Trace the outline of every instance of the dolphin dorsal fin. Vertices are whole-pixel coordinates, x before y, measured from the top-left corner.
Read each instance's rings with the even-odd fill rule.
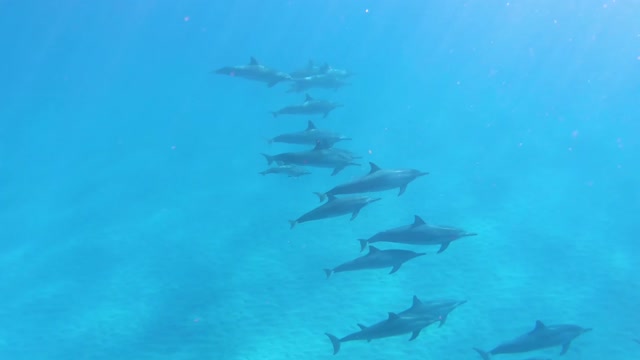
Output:
[[[251,56],[250,59],[249,65],[251,65],[255,66],[259,65],[259,63],[256,59],[255,57]]]
[[[316,145],[313,150],[315,151],[320,150],[327,149],[331,148],[331,144],[325,141],[318,140],[316,143]]]
[[[308,122],[307,130],[306,128],[307,131],[312,130],[313,130],[317,129],[314,123],[310,120]]]
[[[388,320],[395,320],[399,319],[399,317],[396,313],[390,312],[388,314]]]
[[[412,227],[418,227],[416,226],[426,225],[426,223],[420,216],[416,215],[414,217],[414,224],[413,222]]]
[[[422,303],[420,299],[415,295],[413,297],[413,302],[412,307],[416,307],[421,305]]]
[[[370,170],[369,174],[371,174],[381,170],[379,166],[378,166],[374,163],[373,162],[369,162],[370,166]]]
[[[376,253],[380,251],[379,249],[373,246],[369,246],[369,252],[368,254]]]
[[[537,331],[544,330],[546,327],[546,325],[542,322],[543,321],[537,320],[535,325],[534,332]]]
[[[357,326],[362,330],[366,330],[367,328],[368,327],[362,324],[358,323]]]
[[[305,101],[311,101],[314,99],[308,94],[309,93],[305,94]]]

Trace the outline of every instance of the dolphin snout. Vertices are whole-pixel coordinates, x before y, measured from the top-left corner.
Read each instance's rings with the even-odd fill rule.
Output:
[[[369,200],[369,203],[377,202],[378,201],[382,199],[383,198],[373,198]]]
[[[593,328],[586,328],[582,330],[582,334],[583,333],[589,332],[593,330]]]
[[[428,175],[429,175],[429,172],[419,172],[417,175],[417,177]]]

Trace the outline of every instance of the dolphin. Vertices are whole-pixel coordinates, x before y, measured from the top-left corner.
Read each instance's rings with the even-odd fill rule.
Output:
[[[382,169],[371,161],[370,164],[370,170],[368,174],[360,178],[344,184],[339,185],[324,193],[315,193],[319,198],[322,203],[327,195],[335,195],[361,193],[383,191],[395,188],[399,188],[398,196],[402,195],[406,190],[408,184],[417,178],[429,174],[428,172],[423,172],[413,169]]]
[[[291,229],[293,229],[296,224],[311,221],[341,216],[347,214],[352,214],[350,221],[354,220],[358,215],[362,208],[371,203],[381,200],[381,198],[361,197],[338,198],[331,196],[327,202],[312,210],[304,214],[295,220],[289,220]]]
[[[568,350],[572,341],[583,333],[591,331],[591,328],[585,328],[575,325],[546,325],[542,322],[538,320],[533,330],[509,341],[502,343],[492,350],[488,352],[482,350],[478,348],[473,349],[485,360],[489,360],[492,355],[521,353],[548,348],[558,346],[563,346],[560,355],[565,354]]]
[[[326,145],[326,147],[330,147],[339,141],[352,140],[351,138],[334,132],[321,130],[317,128],[315,124],[309,119],[307,127],[305,130],[291,133],[287,133],[276,136],[268,140],[269,143],[277,142],[282,143],[305,145],[317,145],[318,143],[322,143]]]
[[[359,239],[361,246],[361,251],[365,249],[368,244],[379,242],[385,242],[400,243],[412,245],[441,245],[437,253],[441,253],[447,249],[451,242],[463,237],[476,236],[476,233],[470,233],[458,228],[433,225],[428,224],[417,215],[415,215],[413,224],[398,227],[380,232],[368,239]]]
[[[333,90],[337,90],[343,87],[351,84],[343,80],[339,77],[334,76],[327,74],[320,74],[299,78],[293,78],[292,80],[293,82],[290,87],[287,93],[298,93],[306,91],[313,88],[320,88]]]
[[[267,87],[272,87],[282,81],[291,80],[291,75],[272,69],[260,64],[254,57],[250,57],[249,64],[245,65],[230,66],[226,66],[214,71],[217,74],[226,75],[234,77],[238,77],[267,83]]]
[[[426,253],[418,253],[406,250],[381,250],[370,245],[368,254],[337,266],[332,269],[324,269],[328,280],[332,273],[370,269],[374,269],[392,267],[391,271],[388,274],[392,274],[399,270],[403,263],[420,256],[426,255]]]
[[[333,355],[338,353],[343,342],[362,340],[370,341],[374,339],[377,339],[412,333],[409,341],[415,340],[422,329],[433,323],[432,319],[416,317],[402,317],[395,313],[390,312],[387,319],[368,327],[358,323],[360,331],[353,333],[342,338],[339,338],[329,333],[324,333],[331,341],[334,350]]]
[[[293,105],[284,107],[276,111],[271,112],[274,118],[280,115],[304,115],[323,114],[323,118],[326,118],[332,110],[345,105],[341,105],[343,104],[328,101],[326,100],[317,100],[313,98],[308,94],[305,94],[305,101],[300,105]]]
[[[331,175],[334,176],[348,166],[359,166],[360,164],[354,162],[358,157],[346,150],[338,149],[330,147],[323,143],[319,143],[311,150],[296,152],[287,152],[274,155],[262,154],[266,159],[270,166],[274,161],[281,165],[286,164],[334,169]]]
[[[311,174],[310,172],[301,167],[293,165],[281,165],[276,167],[271,167],[259,173],[264,176],[268,174],[284,174],[290,177],[299,177],[304,175]]]
[[[415,316],[432,317],[435,321],[439,321],[439,327],[443,326],[447,319],[448,314],[461,305],[465,304],[467,300],[438,299],[427,301],[422,301],[414,294],[412,306],[408,309],[398,314],[401,316]]]

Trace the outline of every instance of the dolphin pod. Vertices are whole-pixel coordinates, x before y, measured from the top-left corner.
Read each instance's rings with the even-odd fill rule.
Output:
[[[312,89],[337,90],[349,85],[347,89],[355,87],[348,79],[355,75],[350,71],[334,68],[326,63],[319,65],[310,60],[305,67],[286,73],[260,63],[252,56],[248,64],[222,67],[212,73],[264,83],[270,88],[284,82],[290,85],[286,93],[306,93],[302,102],[291,102],[277,110],[269,111],[274,119],[288,114],[292,118],[320,116],[324,119],[345,104],[320,97],[314,98],[307,92]],[[359,239],[361,252],[369,246],[369,251],[365,254],[331,268],[323,269],[328,280],[335,273],[351,272],[351,276],[356,277],[364,270],[390,268],[388,274],[394,274],[407,262],[423,256],[427,253],[400,249],[379,249],[376,243],[397,244],[412,246],[440,246],[436,253],[441,254],[455,241],[479,235],[459,227],[438,225],[426,222],[418,215],[414,215],[414,221],[409,224],[379,231],[368,238]],[[350,220],[356,219],[363,208],[382,199],[363,195],[349,196],[344,195],[375,193],[397,189],[397,198],[406,193],[409,184],[416,182],[412,187],[418,187],[427,181],[415,181],[430,173],[426,171],[411,168],[381,167],[369,160],[369,173],[341,182],[324,192],[314,192],[322,204],[288,222],[291,230],[301,223],[351,215]],[[354,166],[360,166],[357,160],[363,158],[348,150],[335,147],[336,144],[351,144],[352,138],[327,129],[322,125],[320,130],[313,121],[307,119],[307,127],[302,130],[279,134],[267,140],[269,145],[277,143],[310,147],[302,150],[282,152],[274,155],[262,153],[270,167],[258,174],[278,174],[296,178],[311,173],[305,168],[312,167],[332,169],[331,176],[337,176]],[[411,333],[409,341],[415,340],[425,328],[437,323],[439,328],[445,324],[450,313],[468,301],[462,300],[438,298],[423,300],[414,295],[411,307],[399,312],[388,312],[386,318],[369,326],[358,324],[359,330],[340,338],[330,333],[325,333],[332,345],[334,355],[340,351],[343,343],[354,341],[369,341]],[[469,353],[475,352],[484,360],[503,354],[518,354],[561,346],[560,355],[564,355],[577,337],[593,329],[570,324],[547,325],[537,320],[533,330],[500,344],[488,351],[475,347],[469,347]],[[404,276],[423,261],[415,261],[410,267],[395,276]],[[420,200],[420,189],[408,191]],[[542,357],[531,357],[525,360],[550,360]],[[640,343],[640,339],[633,339],[636,343]]]

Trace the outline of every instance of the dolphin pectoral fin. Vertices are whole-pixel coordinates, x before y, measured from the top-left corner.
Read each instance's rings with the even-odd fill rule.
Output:
[[[446,243],[442,243],[440,248],[437,253],[441,253],[447,249],[450,244],[450,242],[444,242]]]
[[[332,171],[331,176],[335,176],[336,175],[344,169],[344,165],[343,167],[338,167],[334,168],[333,173]]]
[[[409,341],[412,341],[416,339],[419,335],[422,329],[419,329],[415,331],[412,333],[411,339],[410,337]]]
[[[351,217],[350,220],[351,221],[352,221],[358,216],[360,209],[357,210],[353,212]]]
[[[482,358],[484,360],[490,360],[490,354],[478,348],[473,348]]]
[[[398,271],[400,268],[402,264],[397,264],[399,265],[394,265],[390,272],[388,273],[391,274],[392,274]]]
[[[330,339],[330,340],[332,344],[334,352],[333,353],[334,355],[338,353],[340,351],[340,347],[341,343],[339,339],[335,336],[331,334],[327,333],[324,334]]]
[[[368,240],[364,239],[358,239],[361,248],[360,251],[365,251],[363,250],[367,247],[368,243]]]
[[[399,191],[398,196],[400,196],[406,191],[407,185],[404,185],[400,187]]]
[[[328,280],[331,275],[332,275],[333,271],[334,270],[328,269],[324,269],[325,275],[326,273],[326,277]]]
[[[568,351],[571,344],[571,342],[567,342],[562,345],[562,349],[559,355],[563,355]]]
[[[318,192],[315,192],[313,193],[319,197],[320,202],[324,202],[326,198],[326,194]]]
[[[437,327],[441,327],[446,323],[447,317],[447,315],[443,315],[445,316],[441,316],[439,326]]]

